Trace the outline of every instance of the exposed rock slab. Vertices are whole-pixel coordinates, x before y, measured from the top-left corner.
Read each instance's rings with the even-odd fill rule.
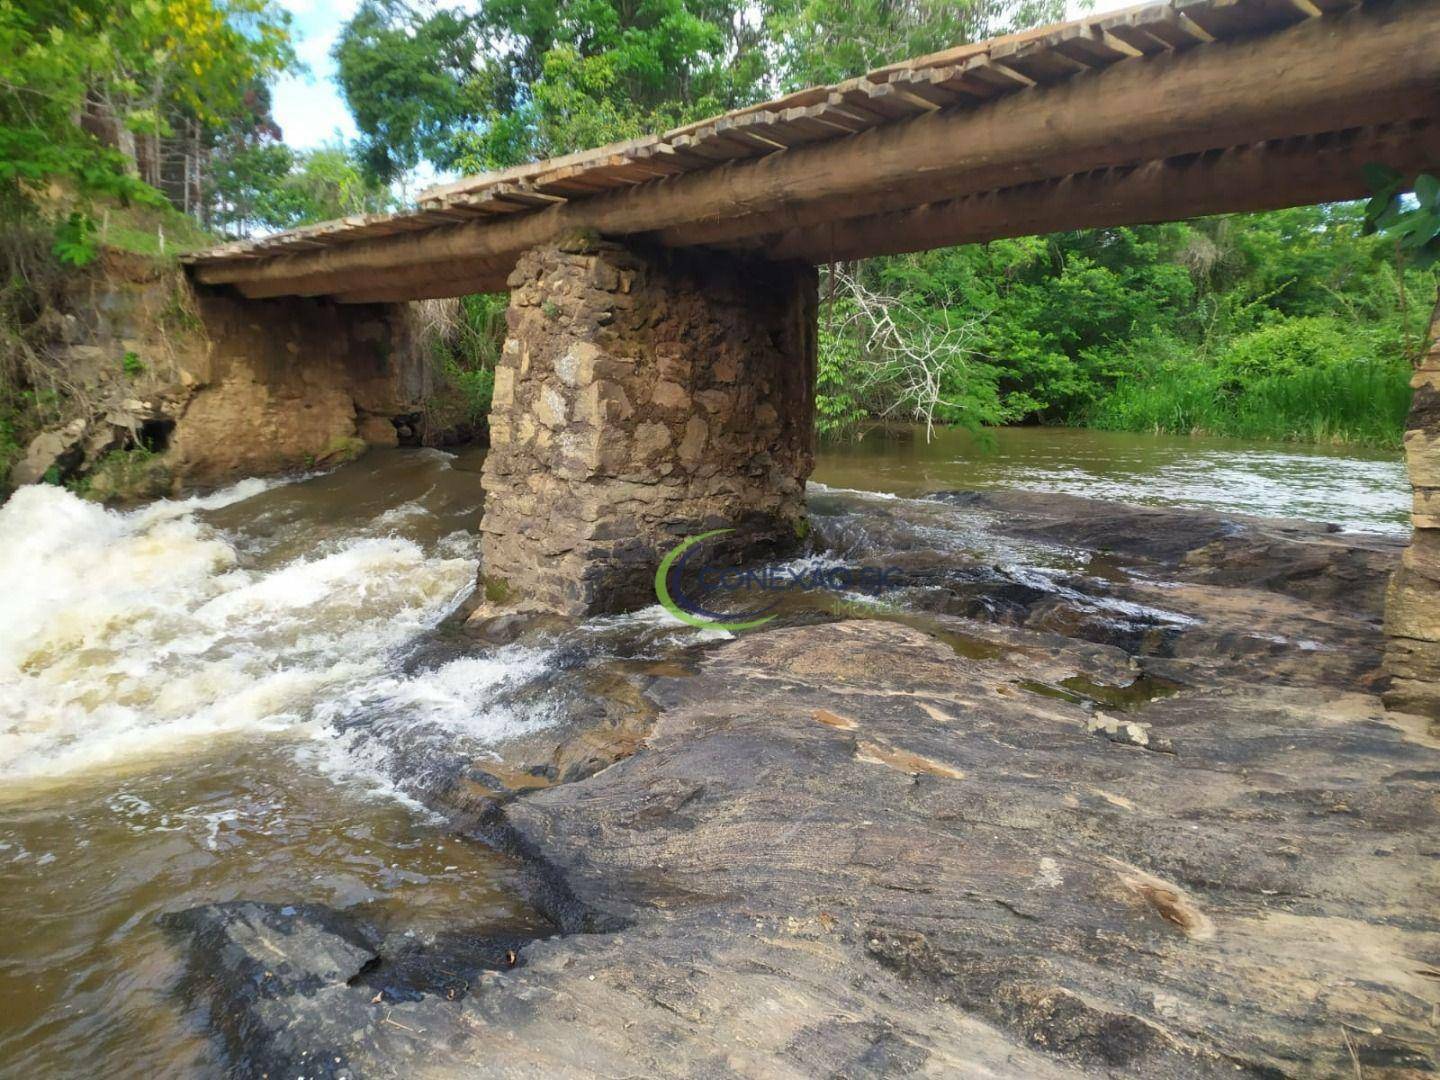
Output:
[[[345,1075],[630,1076],[1349,1076],[1420,1077],[1439,1067],[1440,931],[1436,868],[1440,750],[1421,719],[1386,712],[1375,692],[1382,641],[1375,598],[1398,547],[1380,540],[1232,519],[1217,539],[1204,519],[1115,510],[1107,528],[1096,505],[1059,507],[1080,523],[1065,542],[1106,558],[1037,583],[908,544],[901,509],[882,538],[914,566],[935,569],[924,614],[783,628],[724,643],[685,665],[633,667],[593,728],[567,732],[548,769],[558,784],[527,791],[498,775],[459,799],[478,834],[528,859],[557,934],[517,949],[516,963],[477,971],[459,1001],[433,991],[402,1003],[334,978],[319,996],[289,995],[288,1046],[328,1047],[338,1017],[354,1032]],[[996,528],[1040,534],[1055,497],[995,498]],[[211,1010],[253,1009],[218,980]],[[260,1042],[236,1067],[260,1070],[268,1060]],[[990,623],[964,614],[984,598]],[[1140,691],[1162,676],[1170,696]]]

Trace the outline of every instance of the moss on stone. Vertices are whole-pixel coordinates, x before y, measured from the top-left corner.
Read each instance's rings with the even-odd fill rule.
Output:
[[[322,451],[315,456],[315,464],[319,466],[335,466],[356,460],[366,452],[368,445],[364,440],[356,436],[336,436],[331,438]]]
[[[104,456],[89,474],[74,483],[74,490],[85,498],[95,501],[126,503],[161,497],[169,494],[173,476],[171,467],[162,454],[140,447],[114,451]]]
[[[482,574],[479,579],[483,594],[486,601],[493,604],[503,604],[508,600],[511,594],[511,587],[505,579],[489,575]]]

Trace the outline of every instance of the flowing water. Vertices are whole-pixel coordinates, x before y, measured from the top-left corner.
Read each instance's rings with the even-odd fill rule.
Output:
[[[1005,428],[976,437],[962,430],[937,430],[927,443],[922,429],[904,429],[899,438],[875,434],[854,443],[833,446],[820,456],[814,478],[828,486],[912,495],[944,489],[1002,488],[1059,492],[1091,498],[1333,522],[1349,530],[1405,535],[1409,529],[1410,492],[1399,452],[1060,428]]]
[[[206,497],[110,512],[51,486],[22,489],[0,511],[0,857],[7,887],[0,899],[7,944],[0,958],[0,1075],[172,1075],[214,1067],[211,1050],[174,999],[179,960],[153,921],[158,913],[231,898],[360,906],[376,924],[418,934],[444,928],[535,929],[537,917],[513,897],[518,869],[505,858],[452,834],[414,798],[445,763],[481,758],[508,737],[546,731],[580,689],[564,673],[622,658],[661,657],[719,634],[678,626],[658,609],[594,622],[547,646],[478,649],[443,622],[470,592],[478,564],[479,452],[380,451],[333,473],[278,482],[249,481]],[[1000,432],[989,446],[961,434],[867,441],[822,453],[812,505],[827,543],[842,549],[897,498],[942,488],[1007,486],[1333,520],[1350,529],[1402,531],[1408,494],[1397,457],[1236,443],[1035,429]],[[998,550],[979,523],[952,506],[908,501],[907,528],[935,537],[942,550]],[[1011,543],[1002,556],[1015,567],[1045,561],[1043,550]]]

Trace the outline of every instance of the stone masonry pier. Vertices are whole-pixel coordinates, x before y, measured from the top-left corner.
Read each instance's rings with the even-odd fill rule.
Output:
[[[734,527],[736,544],[752,554],[791,548],[804,532],[804,483],[813,465],[813,393],[816,368],[817,276],[810,265],[638,247],[582,238],[534,250],[520,259],[512,275],[507,341],[497,370],[490,426],[492,447],[484,468],[483,572],[486,604],[480,611],[538,610],[574,616],[626,610],[653,602],[656,564],[681,538],[707,529]]]
[[[1392,578],[1386,606],[1386,670],[1393,682],[1384,696],[1388,707],[1440,719],[1440,570],[1440,303],[1432,319],[1430,348],[1411,379],[1414,393],[1405,436],[1406,463],[1413,493],[1412,540]]]

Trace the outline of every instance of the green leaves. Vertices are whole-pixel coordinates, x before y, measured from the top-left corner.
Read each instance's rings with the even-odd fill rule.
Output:
[[[491,0],[472,14],[467,6],[415,8],[399,0],[365,0],[342,34],[336,50],[341,85],[362,135],[364,158],[376,174],[387,181],[426,161],[441,169],[480,171],[602,144],[669,127],[764,98],[774,86],[765,51],[771,46],[756,9],[741,0]]]
[[[53,181],[83,206],[93,196],[109,196],[123,203],[163,204],[164,198],[148,183],[178,182],[164,170],[184,156],[187,170],[199,154],[208,153],[222,130],[254,128],[264,103],[264,82],[293,62],[288,33],[288,16],[269,0],[137,0],[113,4],[97,0],[0,0],[0,71],[8,91],[0,95],[0,213],[37,215],[46,201],[37,195]],[[93,245],[74,221],[62,221],[60,251],[67,262],[79,264]],[[182,153],[163,143],[179,130],[188,134]],[[109,147],[85,129],[111,131],[121,128]]]
[[[266,140],[235,148],[217,160],[209,186],[217,204],[217,223],[231,232],[245,233],[257,228],[283,229],[359,213],[383,212],[394,204],[388,189],[369,176],[357,156],[342,143],[298,154],[284,144]]]
[[[98,255],[95,223],[87,214],[76,212],[70,214],[56,229],[53,252],[61,263],[74,267],[83,267],[92,262]]]
[[[1366,208],[1366,231],[1380,233],[1396,241],[1400,250],[1414,266],[1427,268],[1440,260],[1440,180],[1433,175],[1422,173],[1413,182],[1413,203],[1405,197],[1405,178],[1394,170],[1379,164],[1365,166],[1365,177],[1374,194]]]

